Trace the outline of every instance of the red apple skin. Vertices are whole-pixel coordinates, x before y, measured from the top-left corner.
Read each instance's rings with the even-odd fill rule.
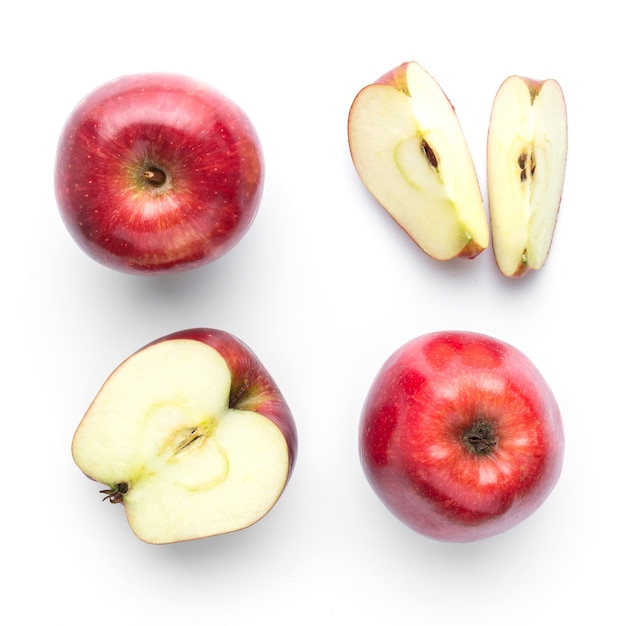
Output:
[[[364,404],[359,431],[359,449],[364,472],[374,491],[393,514],[412,529],[428,537],[448,542],[467,542],[479,540],[504,532],[528,517],[544,502],[560,477],[564,453],[564,433],[559,409],[554,396],[540,372],[520,351],[510,345],[487,336],[468,332],[453,331],[429,334],[410,341],[395,352],[385,363],[375,379]]]
[[[230,407],[255,412],[264,416],[275,424],[280,430],[285,438],[289,453],[289,479],[293,471],[298,449],[298,441],[296,424],[287,402],[278,386],[254,352],[245,343],[226,331],[206,328],[193,328],[172,333],[153,341],[149,345],[171,340],[185,339],[202,342],[216,350],[225,360],[231,372],[232,382]]]
[[[232,248],[242,237],[253,221],[260,203],[264,180],[264,164],[260,141],[250,120],[236,104],[214,89],[188,77],[172,74],[138,74],[120,77],[96,89],[79,103],[69,117],[59,139],[55,171],[55,192],[62,218],[73,238],[86,253],[106,266],[132,274],[167,273],[192,269],[215,260]],[[165,173],[165,182],[159,179]]]

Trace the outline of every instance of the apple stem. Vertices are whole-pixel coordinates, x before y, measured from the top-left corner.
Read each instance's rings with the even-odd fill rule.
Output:
[[[143,173],[143,177],[151,186],[156,187],[160,187],[164,185],[167,180],[167,175],[160,169],[156,167],[147,167]]]
[[[469,430],[465,432],[461,438],[466,448],[473,454],[480,456],[490,455],[496,447],[497,443],[495,424],[492,422],[482,418],[475,421]]]

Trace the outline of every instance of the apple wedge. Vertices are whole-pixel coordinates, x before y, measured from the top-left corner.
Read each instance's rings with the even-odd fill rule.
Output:
[[[502,83],[495,97],[491,114],[487,146],[487,176],[488,198],[494,253],[499,270],[507,277],[519,277],[531,270],[539,270],[547,260],[557,222],[565,176],[567,149],[567,112],[562,90],[558,82],[552,79],[541,81],[512,75]]]
[[[489,226],[471,154],[454,108],[437,82],[417,62],[407,62],[394,69],[358,93],[350,108],[348,122],[348,138],[351,155],[355,168],[364,185],[393,218],[428,255],[440,261],[458,257],[473,258],[485,249],[489,242]]]
[[[286,402],[272,379],[248,347],[228,333],[207,329],[192,329],[164,337],[138,351],[118,366],[105,382],[76,430],[72,444],[73,458],[80,469],[91,478],[106,485],[104,500],[124,505],[130,526],[137,536],[148,543],[163,544],[211,536],[245,528],[262,518],[280,497],[291,473],[297,449],[296,427]]]

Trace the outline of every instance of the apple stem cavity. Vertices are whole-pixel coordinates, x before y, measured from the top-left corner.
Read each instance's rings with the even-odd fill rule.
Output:
[[[167,182],[168,178],[166,173],[161,169],[157,167],[153,166],[147,166],[143,172],[143,178],[151,187],[158,188],[162,187]]]
[[[492,454],[497,444],[497,440],[495,423],[483,418],[478,418],[472,425],[461,437],[463,443],[469,452],[477,456],[487,456]]]
[[[242,407],[245,403],[245,397],[244,397],[250,388],[250,379],[244,379],[239,386],[233,386],[230,396],[229,401],[229,409],[237,409]]]
[[[102,501],[109,500],[110,503],[115,504],[122,503],[125,495],[128,491],[129,487],[128,483],[122,482],[116,484],[109,489],[101,490],[100,493],[106,494]]]

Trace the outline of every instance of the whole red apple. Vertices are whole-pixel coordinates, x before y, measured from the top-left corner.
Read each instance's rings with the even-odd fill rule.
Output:
[[[248,346],[227,332],[214,329],[196,328],[173,333],[150,343],[124,360],[105,381],[76,430],[72,444],[72,454],[77,465],[86,475],[106,486],[102,492],[111,503],[123,503],[130,526],[138,537],[149,543],[163,544],[206,537],[246,528],[264,516],[280,497],[291,475],[297,452],[297,434],[294,420],[283,395],[266,369]]]
[[[188,77],[171,74],[139,74],[120,77],[98,88],[81,101],[71,114],[62,131],[58,146],[55,174],[56,197],[62,217],[70,233],[87,254],[107,266],[130,273],[162,273],[191,269],[215,260],[233,247],[250,227],[260,203],[264,177],[264,163],[259,139],[249,119],[237,105],[216,90]]]
[[[385,363],[375,379],[365,402],[360,422],[359,443],[362,464],[368,480],[376,493],[392,513],[417,532],[442,541],[464,542],[482,539],[510,529],[533,513],[553,489],[561,472],[564,450],[564,437],[560,412],[554,396],[540,372],[521,352],[512,346],[487,336],[468,332],[438,332],[414,339],[397,350]]]

